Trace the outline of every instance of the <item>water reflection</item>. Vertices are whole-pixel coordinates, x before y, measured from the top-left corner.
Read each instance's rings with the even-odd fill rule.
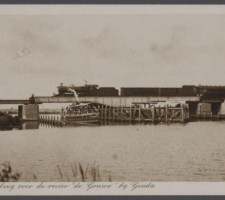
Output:
[[[2,126],[1,124],[0,129],[2,131],[13,130],[13,127],[11,126]]]
[[[59,124],[45,123],[39,122],[39,127],[48,128],[59,128],[63,126]]]
[[[39,125],[38,121],[30,121],[22,123],[21,130],[30,129],[39,129]]]
[[[18,130],[34,129],[39,129],[39,125],[38,121],[27,121],[29,122],[24,122],[17,125],[0,125],[0,130],[3,131]]]

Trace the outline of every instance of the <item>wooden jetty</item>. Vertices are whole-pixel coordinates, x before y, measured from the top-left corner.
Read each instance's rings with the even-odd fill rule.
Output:
[[[42,123],[51,125],[56,126],[61,126],[65,125],[61,119],[61,117],[59,116],[55,116],[43,115],[39,115],[39,122]]]
[[[189,113],[188,108],[186,104],[178,104],[175,106],[169,105],[167,104],[162,106],[155,103],[133,103],[130,107],[120,106],[111,106],[100,104],[97,106],[96,104],[96,112],[99,117],[99,121],[103,124],[134,123],[176,123],[174,122],[183,123],[189,121]],[[61,126],[66,125],[65,121],[59,116],[39,115],[39,122],[56,126]]]
[[[135,104],[134,104],[129,107],[116,107],[106,106],[102,105],[99,109],[99,115],[100,119],[103,123],[105,121],[116,122],[128,122],[133,123],[137,122],[142,123],[171,123],[178,122],[183,123],[188,121],[189,119],[189,114],[187,106],[184,104],[180,104],[180,107],[179,107],[168,105],[161,106],[156,104],[145,103],[145,104],[141,103],[137,103]]]

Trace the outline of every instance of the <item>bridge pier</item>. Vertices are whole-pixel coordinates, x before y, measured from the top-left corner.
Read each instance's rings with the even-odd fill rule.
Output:
[[[222,102],[220,108],[220,115],[224,117],[225,117],[225,102]]]
[[[18,108],[18,114],[19,118],[23,121],[37,121],[39,117],[39,105],[37,104],[28,104],[24,105],[19,105]]]

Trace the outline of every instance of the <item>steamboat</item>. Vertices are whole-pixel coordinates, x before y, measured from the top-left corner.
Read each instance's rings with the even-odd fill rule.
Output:
[[[65,124],[75,124],[79,125],[98,124],[99,122],[99,117],[98,110],[95,104],[93,103],[75,103],[62,109],[61,114],[61,121]]]
[[[61,120],[64,124],[69,125],[67,124],[80,125],[90,125],[99,124],[99,119],[98,104],[90,102],[91,103],[85,102],[86,103],[79,102],[79,100],[77,92],[74,90],[70,89],[69,91],[73,92],[73,93],[75,97],[76,101],[70,105],[64,108],[62,108],[61,113]]]

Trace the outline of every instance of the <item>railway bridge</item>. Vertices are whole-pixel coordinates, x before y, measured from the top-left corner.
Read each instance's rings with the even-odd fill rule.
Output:
[[[133,103],[137,103],[145,105],[146,103],[163,102],[170,104],[171,103],[188,103],[189,107],[190,116],[196,116],[197,112],[210,112],[214,115],[217,115],[220,111],[222,107],[225,111],[225,106],[223,102],[225,100],[219,100],[213,99],[204,101],[198,96],[178,96],[172,97],[162,96],[158,97],[150,96],[145,97],[141,96],[129,97],[120,96],[110,97],[106,97],[89,96],[85,97],[79,97],[79,102],[93,102],[110,106],[120,107],[124,107],[129,106]],[[76,101],[76,98],[71,96],[72,97],[59,96],[55,97],[51,96],[32,96],[27,99],[10,99],[0,100],[0,104],[18,104],[19,117],[25,120],[37,120],[39,115],[39,104],[66,103],[70,104]]]

